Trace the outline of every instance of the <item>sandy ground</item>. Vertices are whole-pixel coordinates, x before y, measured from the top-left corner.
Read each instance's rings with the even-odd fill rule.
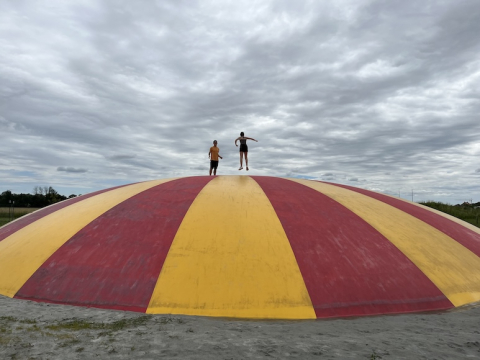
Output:
[[[266,358],[333,359],[480,359],[480,307],[444,313],[434,313],[311,321],[252,321],[184,316],[149,315],[126,312],[46,304],[0,297],[0,359],[171,359],[262,359]]]

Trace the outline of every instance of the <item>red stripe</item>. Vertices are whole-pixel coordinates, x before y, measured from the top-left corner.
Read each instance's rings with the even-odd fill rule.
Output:
[[[398,199],[371,191],[357,188],[345,185],[335,184],[329,184],[357,192],[383,202],[396,208],[426,223],[444,233],[480,257],[480,234],[477,233],[458,223],[429,210],[407,202],[403,200]]]
[[[357,215],[332,199],[317,191],[297,183],[279,178],[253,176],[270,200],[281,222],[292,247],[318,318],[413,312],[453,308],[452,304],[443,294],[412,262],[381,234]]]
[[[6,238],[17,231],[46,216],[54,212],[96,195],[119,188],[126,185],[119,186],[94,192],[84,195],[70,199],[65,200],[29,214],[24,216],[13,222],[6,225],[0,229],[0,242]]]
[[[212,178],[206,176],[179,179],[162,184],[141,193],[121,203],[93,221],[74,236],[47,260],[24,285],[14,297],[59,303],[145,312],[161,269],[175,235],[187,211],[199,192]]]

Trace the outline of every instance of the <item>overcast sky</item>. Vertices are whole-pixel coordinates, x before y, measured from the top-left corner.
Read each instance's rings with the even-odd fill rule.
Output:
[[[241,1],[215,1],[171,0],[152,1],[50,0],[46,1],[0,0],[0,191],[32,192],[34,186],[52,186],[63,195],[85,193],[118,185],[159,178],[209,174],[208,150],[217,138],[222,156],[217,174],[239,174],[239,153],[233,142],[241,131],[260,142],[249,142],[250,174],[311,178],[356,186],[410,199],[414,190],[414,201],[433,200],[455,203],[467,200],[480,201],[480,0],[430,0]]]

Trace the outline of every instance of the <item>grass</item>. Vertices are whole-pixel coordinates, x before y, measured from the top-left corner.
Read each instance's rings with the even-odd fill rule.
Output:
[[[131,319],[124,319],[120,320],[110,323],[96,323],[83,320],[75,319],[67,321],[59,322],[53,325],[46,326],[47,329],[55,331],[64,330],[80,331],[81,330],[95,330],[114,331],[118,331],[124,329],[128,327],[142,325],[151,319],[149,316],[144,316]]]
[[[0,226],[2,226],[15,219],[17,219],[25,215],[35,211],[39,209],[40,208],[30,208],[24,207],[14,208],[13,211],[13,217],[11,213],[11,210],[7,207],[0,207]]]
[[[14,210],[15,214],[18,210],[18,212],[27,213],[31,213],[41,208],[29,207],[15,207]],[[0,207],[0,214],[2,213],[6,213],[8,216],[9,211],[9,207]]]
[[[460,219],[478,227],[480,227],[480,208],[470,204],[454,205],[447,204],[440,202],[431,201],[419,202],[423,205],[440,211]]]
[[[81,341],[79,339],[73,338],[59,344],[57,345],[60,347],[70,347],[77,344],[81,343]]]
[[[5,347],[9,347],[15,349],[28,349],[34,347],[30,341],[40,338],[54,338],[58,349],[71,349],[77,353],[83,352],[85,349],[82,345],[82,339],[89,336],[93,332],[97,337],[106,336],[104,343],[109,349],[109,353],[114,353],[118,351],[111,346],[116,342],[115,333],[130,328],[134,328],[145,324],[153,318],[146,315],[128,319],[124,319],[108,323],[91,321],[76,318],[66,319],[47,324],[38,323],[36,320],[26,319],[21,319],[11,316],[0,316],[0,348]],[[17,336],[20,332],[24,337],[28,337],[29,341],[25,341]]]
[[[130,319],[124,319],[108,323],[100,323],[88,321],[80,319],[70,319],[59,321],[53,324],[42,327],[38,326],[36,320],[20,319],[10,316],[0,316],[0,333],[12,333],[12,326],[15,325],[17,330],[24,329],[24,331],[37,332],[43,332],[46,334],[54,334],[45,330],[56,332],[56,336],[62,337],[57,333],[65,330],[71,332],[87,330],[101,330],[103,335],[111,335],[113,332],[122,330],[126,328],[140,326],[148,322],[152,318],[149,316],[143,316]],[[17,326],[19,323],[27,326],[26,328]],[[67,336],[68,340],[74,336],[69,334]]]

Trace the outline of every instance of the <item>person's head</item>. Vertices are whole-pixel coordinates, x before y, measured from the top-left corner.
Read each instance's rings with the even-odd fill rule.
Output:
[[[215,147],[217,144],[217,140],[214,140],[213,143]]]
[[[244,132],[241,132],[240,135],[241,136],[243,137],[244,136]]]

